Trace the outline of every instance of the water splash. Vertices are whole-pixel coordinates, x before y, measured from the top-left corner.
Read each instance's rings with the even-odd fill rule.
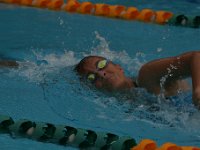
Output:
[[[75,52],[69,51],[64,51],[64,53],[59,55],[60,54],[49,54],[43,55],[42,52],[39,52],[33,51],[36,61],[31,61],[27,60],[22,62],[18,62],[19,64],[19,69],[15,70],[15,74],[16,73],[20,76],[25,77],[30,81],[37,82],[39,83],[44,80],[45,73],[46,74],[51,74],[56,73],[63,68],[71,66],[73,66],[79,61],[75,58],[74,53]]]
[[[118,50],[111,50],[109,46],[109,42],[96,31],[95,32],[95,41],[96,39],[99,43],[99,44],[91,49],[90,53],[83,53],[83,55],[84,57],[90,55],[95,55],[104,57],[110,60],[121,64],[123,68],[133,76],[136,76],[137,73],[143,64],[146,62],[145,57],[146,56],[145,54],[138,51],[133,58],[124,50],[116,51]]]
[[[162,100],[163,101],[165,98],[165,90],[164,86],[167,80],[168,79],[173,76],[173,70],[177,70],[178,69],[177,66],[176,66],[172,64],[170,64],[168,68],[165,70],[167,70],[167,74],[162,77],[161,76],[160,83],[160,90],[161,88],[160,92],[161,91],[158,97],[158,101],[160,104]]]

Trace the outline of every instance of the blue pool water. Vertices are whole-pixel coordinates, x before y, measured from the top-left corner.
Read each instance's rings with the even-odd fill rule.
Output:
[[[147,93],[142,89],[132,91],[129,95],[120,93],[108,94],[87,86],[80,82],[78,77],[73,70],[73,66],[84,56],[92,54],[104,56],[122,65],[128,75],[133,76],[137,75],[139,69],[144,63],[157,58],[161,58],[179,54],[183,52],[200,49],[200,29],[185,28],[170,26],[162,26],[132,21],[132,22],[78,14],[71,14],[64,12],[57,12],[39,9],[0,4],[0,59],[11,59],[19,61],[20,65],[19,69],[10,69],[4,68],[0,70],[0,81],[1,85],[0,92],[0,114],[9,115],[16,119],[26,118],[31,120],[54,123],[55,124],[65,124],[77,127],[91,129],[98,131],[107,131],[122,135],[130,135],[138,141],[145,138],[149,138],[154,140],[160,145],[166,142],[171,142],[182,145],[200,146],[200,112],[192,105],[191,91],[184,93],[180,92],[178,96],[169,101],[161,102],[159,98]],[[193,0],[184,1],[178,0],[174,1],[170,0],[162,1],[158,0],[130,1],[112,1],[107,2],[111,4],[122,4],[128,6],[134,5],[139,8],[151,8],[156,10],[163,9],[178,13],[183,13],[193,15],[199,15],[200,9],[200,2]],[[54,150],[67,148],[65,147],[47,143],[41,143],[26,139],[14,139],[5,134],[0,136],[0,149],[13,150],[13,149],[28,150],[35,149],[39,150],[48,149]],[[191,83],[191,78],[187,80]]]

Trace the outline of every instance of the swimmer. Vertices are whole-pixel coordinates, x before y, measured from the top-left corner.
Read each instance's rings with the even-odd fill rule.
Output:
[[[175,57],[172,57],[155,60],[147,63],[143,65],[139,71],[137,79],[134,79],[125,75],[122,67],[121,66],[110,61],[103,57],[97,56],[89,56],[84,58],[76,65],[75,69],[81,77],[86,77],[86,79],[93,83],[97,88],[101,89],[105,89],[109,91],[115,91],[125,89],[138,88],[136,87],[145,88],[149,92],[157,95],[161,93],[161,88],[160,84],[163,77],[166,77],[166,80],[163,85],[164,91],[165,96],[172,96],[177,94],[178,90],[185,91],[189,89],[189,85],[184,79],[188,77],[192,77],[192,86],[193,102],[196,107],[200,110],[200,51],[191,51],[193,52],[188,52]]]
[[[113,91],[125,89],[138,88],[136,87],[145,88],[149,92],[156,95],[160,94],[161,90],[160,82],[161,84],[161,79],[167,75],[166,80],[163,85],[164,91],[165,96],[172,96],[177,94],[178,90],[185,91],[189,89],[189,85],[184,79],[191,76],[192,78],[192,84],[193,102],[196,107],[200,109],[200,51],[194,51],[188,52],[174,57],[164,58],[152,61],[147,63],[143,65],[139,71],[138,77],[136,78],[127,77],[124,73],[123,68],[119,65],[112,62],[103,57],[97,56],[89,56],[84,58],[76,65],[75,70],[83,77],[85,77],[94,84],[97,88],[101,89],[105,89],[109,91]],[[11,67],[17,68],[19,64],[15,61],[9,60],[0,60],[0,67]]]

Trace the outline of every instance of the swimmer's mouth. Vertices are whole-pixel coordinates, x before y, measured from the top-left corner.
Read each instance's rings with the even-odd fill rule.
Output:
[[[119,78],[119,76],[115,74],[113,74],[109,76],[106,80],[111,80],[109,79],[113,80],[117,80],[115,79]]]

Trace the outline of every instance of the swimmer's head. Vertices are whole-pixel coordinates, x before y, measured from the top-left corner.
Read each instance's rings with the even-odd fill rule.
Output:
[[[77,65],[75,69],[78,73],[80,75],[83,77],[87,78],[85,79],[93,83],[97,88],[101,88],[110,90],[114,90],[125,89],[130,88],[134,86],[132,81],[130,78],[126,77],[123,70],[121,66],[110,61],[103,57],[97,56],[88,56],[84,58],[77,64]]]

